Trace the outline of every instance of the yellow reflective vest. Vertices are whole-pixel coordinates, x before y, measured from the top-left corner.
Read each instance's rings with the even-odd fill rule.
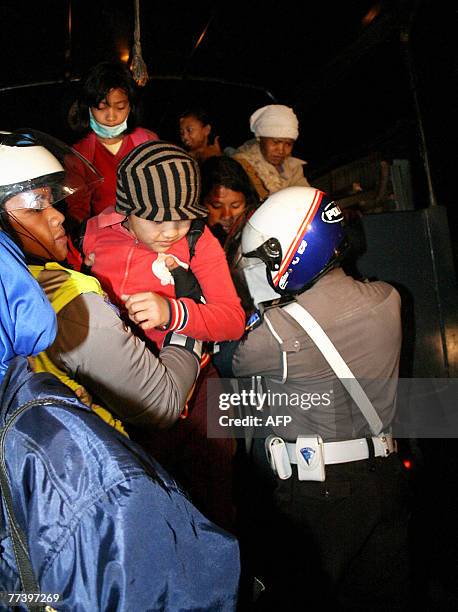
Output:
[[[66,280],[58,284],[53,292],[47,296],[51,303],[56,315],[68,304],[79,295],[92,292],[105,296],[98,279],[64,267],[55,262],[49,262],[44,265],[29,265],[30,272],[39,283],[42,270],[66,272]],[[48,372],[53,374],[74,391],[84,403],[88,405],[105,421],[119,431],[127,435],[120,420],[114,418],[110,412],[101,406],[92,402],[90,395],[85,388],[53,363],[44,350],[34,358],[34,370],[38,372]]]

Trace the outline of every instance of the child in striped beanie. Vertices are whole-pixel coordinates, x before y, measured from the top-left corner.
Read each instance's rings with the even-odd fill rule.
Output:
[[[173,330],[204,341],[234,340],[241,337],[244,329],[244,313],[232,282],[224,252],[206,226],[195,247],[195,253],[191,260],[187,235],[194,220],[205,217],[208,211],[200,202],[200,174],[197,162],[178,146],[167,142],[151,141],[139,145],[128,154],[119,165],[117,175],[116,208],[110,207],[88,221],[84,238],[83,249],[85,256],[91,255],[94,260],[92,270],[113,302],[127,312],[132,321],[160,348],[167,332]],[[189,298],[177,298],[170,268],[177,265],[191,269],[200,285],[206,304],[198,303]]]

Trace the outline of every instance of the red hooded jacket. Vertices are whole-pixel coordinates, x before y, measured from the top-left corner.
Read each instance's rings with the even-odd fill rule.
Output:
[[[174,284],[163,284],[154,271],[153,264],[158,258],[158,253],[152,251],[141,243],[125,228],[121,224],[125,219],[124,215],[116,213],[113,207],[109,207],[96,217],[91,218],[88,222],[83,244],[84,256],[94,252],[95,260],[92,271],[114,303],[123,308],[122,294],[130,295],[138,292],[153,291],[169,299],[171,310],[171,319],[166,331],[157,328],[145,331],[146,335],[160,348],[167,330],[175,330],[199,340],[210,341],[237,340],[243,335],[245,324],[245,315],[233,284],[224,252],[216,239],[207,226],[197,242],[194,257],[190,260],[188,242],[186,236],[171,246],[167,253],[176,257],[182,262],[189,264],[201,287],[207,304],[197,304],[192,299],[184,298],[175,299]]]

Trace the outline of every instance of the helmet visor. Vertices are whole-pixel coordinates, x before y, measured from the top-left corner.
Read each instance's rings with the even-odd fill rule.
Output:
[[[36,188],[30,191],[19,192],[8,199],[5,203],[5,210],[8,212],[24,209],[29,209],[42,210],[48,207],[54,203],[53,191],[51,186],[45,186],[40,188]]]

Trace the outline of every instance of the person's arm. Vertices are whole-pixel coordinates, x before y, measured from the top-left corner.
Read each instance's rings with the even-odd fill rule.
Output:
[[[111,305],[94,292],[78,296],[58,313],[59,334],[53,345],[48,351],[48,356],[58,365],[84,386],[122,420],[135,425],[150,425],[160,428],[171,426],[178,418],[184,408],[187,397],[196,379],[199,369],[198,357],[185,347],[170,346],[164,347],[158,358],[146,347],[145,343],[133,334],[123,323]]]
[[[155,132],[149,129],[141,127],[137,127],[130,135],[132,140],[135,147],[145,142],[150,141],[156,141],[160,140],[159,135]]]
[[[300,186],[311,187],[308,181],[304,175],[304,165],[301,163],[297,163],[293,168],[290,181],[289,182],[289,186]]]
[[[80,223],[91,216],[91,204],[92,192],[89,187],[86,189],[80,189],[75,193],[66,197],[66,203],[67,209],[66,213],[67,221],[76,225]],[[84,183],[86,169],[83,163],[75,156],[73,156],[69,165],[70,180],[72,180],[71,175],[74,173],[78,184]],[[72,147],[85,158],[92,163],[90,151],[90,146],[87,137]]]
[[[46,296],[37,282],[32,276],[25,263],[24,257],[18,246],[9,237],[6,233],[0,230],[0,382],[11,360],[17,355],[25,357],[36,354],[45,349],[53,342],[56,332],[56,319],[55,314]]]
[[[232,355],[232,372],[235,377],[266,376],[281,378],[281,374],[283,370],[281,347],[270,331],[264,318],[261,323],[254,329],[247,334],[245,338],[239,343]]]
[[[205,300],[205,304],[199,303],[189,298],[182,298],[170,301],[179,305],[179,309],[173,311],[178,313],[169,327],[200,340],[218,341],[231,340],[237,340],[242,336],[245,326],[245,314],[234,286],[224,252],[217,240],[207,226],[202,236],[197,242],[195,255],[191,261],[190,267],[198,282]]]
[[[130,318],[146,332],[155,327],[168,331],[177,331],[202,341],[213,341],[236,340],[242,336],[245,323],[245,314],[233,284],[224,252],[207,226],[202,236],[197,242],[195,254],[191,261],[191,269],[200,287],[205,303],[189,298],[166,298],[153,291],[121,296],[125,301],[125,305]]]

